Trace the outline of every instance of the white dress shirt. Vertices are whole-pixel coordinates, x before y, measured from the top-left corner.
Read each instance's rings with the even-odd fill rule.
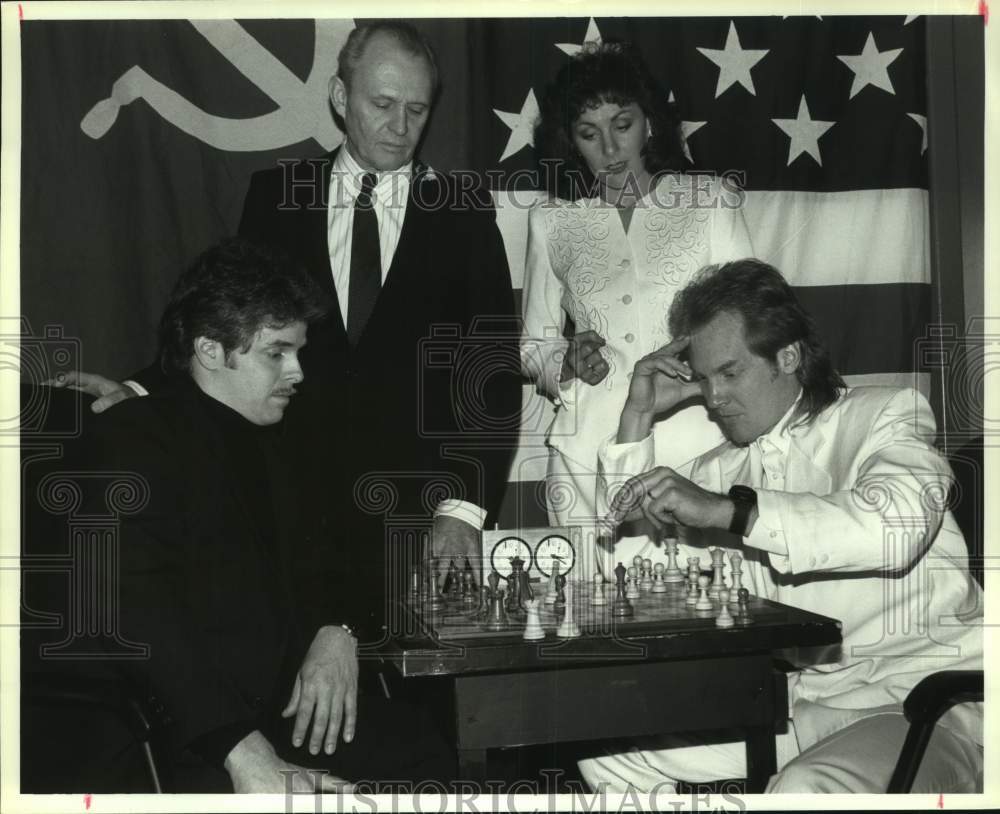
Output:
[[[332,167],[328,197],[327,223],[330,263],[343,321],[346,326],[350,278],[350,265],[355,201],[360,191],[365,170],[359,166],[345,147],[339,151]],[[397,170],[377,173],[377,181],[372,194],[373,206],[378,224],[382,280],[384,284],[398,245],[403,226],[412,175],[412,162]]]

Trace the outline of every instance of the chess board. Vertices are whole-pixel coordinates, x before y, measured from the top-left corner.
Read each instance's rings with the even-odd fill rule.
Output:
[[[593,591],[592,583],[571,580],[574,618],[584,637],[622,636],[715,629],[721,605],[713,599],[713,609],[701,611],[686,603],[687,591],[685,584],[668,585],[665,593],[642,592],[639,598],[631,600],[633,616],[620,618],[612,614],[613,585],[605,585],[606,605],[593,607],[591,600]],[[501,630],[488,630],[486,614],[480,612],[478,604],[465,604],[461,598],[446,598],[443,609],[431,610],[428,602],[411,596],[407,602],[408,608],[421,627],[424,634],[443,642],[476,640],[500,643],[522,640],[526,619],[525,612],[507,612],[507,628]],[[556,631],[564,617],[565,608],[543,603],[540,608],[541,623],[548,641],[558,641]],[[750,607],[754,625],[773,616],[783,616],[767,601],[751,596]],[[536,597],[544,597],[544,584],[532,585]],[[736,606],[733,602],[729,607],[735,616]]]

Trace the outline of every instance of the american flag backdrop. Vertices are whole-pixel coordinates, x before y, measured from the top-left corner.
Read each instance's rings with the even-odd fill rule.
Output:
[[[420,155],[437,170],[474,170],[491,180],[515,289],[522,288],[528,205],[539,195],[531,133],[539,99],[556,70],[587,40],[633,40],[679,110],[692,170],[736,174],[746,192],[744,212],[757,255],[785,272],[828,340],[836,365],[850,382],[915,383],[927,393],[930,378],[916,369],[913,347],[933,319],[929,250],[924,18],[918,17],[772,17],[654,18],[416,19],[437,49],[444,86]],[[51,325],[80,340],[82,367],[120,377],[147,364],[154,352],[154,327],[177,272],[195,253],[235,230],[250,174],[281,159],[318,156],[341,142],[326,101],[327,81],[352,20],[32,21],[22,22],[22,310],[36,335]],[[552,409],[525,383],[525,441],[513,469],[509,502],[536,509],[521,522],[544,521],[539,500],[546,455],[540,432]]]

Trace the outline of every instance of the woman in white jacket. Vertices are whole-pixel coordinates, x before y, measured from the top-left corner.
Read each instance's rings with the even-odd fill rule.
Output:
[[[728,178],[679,172],[684,161],[679,122],[666,96],[629,45],[608,42],[589,45],[562,68],[545,94],[535,139],[551,196],[530,211],[523,307],[522,364],[525,372],[558,408],[548,434],[547,504],[552,525],[590,524],[596,514],[597,446],[615,429],[628,389],[628,378],[636,360],[670,341],[666,317],[675,293],[704,265],[753,255],[741,208],[743,194]],[[657,452],[657,460],[677,466],[723,441],[700,401],[694,401],[664,418],[685,442]],[[649,538],[641,535],[619,541],[612,556],[597,559],[601,570],[649,551]],[[574,323],[573,337],[564,338],[567,317]]]

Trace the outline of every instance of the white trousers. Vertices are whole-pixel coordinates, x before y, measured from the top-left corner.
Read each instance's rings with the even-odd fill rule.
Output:
[[[787,733],[776,736],[777,772],[770,781],[765,793],[885,793],[909,726],[902,713],[886,713],[858,720],[800,752],[791,722]],[[630,788],[641,792],[666,791],[677,780],[695,783],[746,777],[745,743],[741,742],[706,744],[696,736],[681,735],[642,740],[629,751],[580,760],[580,773],[592,789],[627,794]],[[974,793],[983,791],[983,747],[939,725],[932,735],[912,788],[912,793]]]

